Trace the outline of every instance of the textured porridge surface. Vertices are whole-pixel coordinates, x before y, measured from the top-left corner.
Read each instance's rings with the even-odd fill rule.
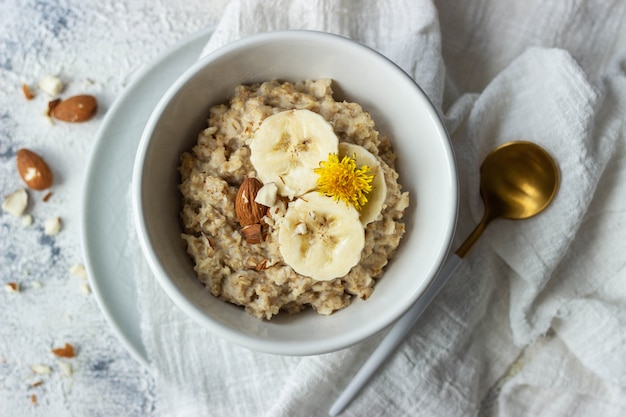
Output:
[[[381,277],[383,269],[393,255],[405,231],[401,218],[409,202],[408,192],[402,192],[394,166],[395,157],[389,139],[379,134],[371,117],[358,103],[334,101],[331,79],[291,83],[275,81],[238,86],[230,102],[211,108],[207,128],[199,134],[197,144],[181,156],[181,192],[183,196],[182,218],[188,250],[195,262],[195,269],[200,280],[212,294],[234,304],[244,306],[247,312],[259,318],[269,319],[280,312],[296,313],[310,306],[320,314],[328,315],[349,305],[354,295],[366,300],[372,293],[376,280]],[[265,217],[264,240],[258,244],[247,243],[240,234],[240,227],[235,211],[235,199],[238,188],[246,177],[256,177],[256,172],[250,161],[250,145],[255,131],[266,117],[290,109],[307,109],[320,114],[332,125],[341,142],[350,142],[364,147],[379,159],[385,176],[387,194],[382,212],[377,219],[365,227],[365,243],[360,262],[346,276],[329,281],[318,281],[298,274],[282,260],[278,245],[278,228],[290,201],[280,198]]]

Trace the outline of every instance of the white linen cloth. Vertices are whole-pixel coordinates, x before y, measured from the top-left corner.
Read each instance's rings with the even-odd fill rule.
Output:
[[[591,1],[543,2],[536,0],[517,3],[484,0],[462,4],[451,0],[428,1],[238,0],[229,4],[204,53],[252,33],[283,29],[313,29],[341,34],[373,47],[398,64],[418,82],[444,117],[458,158],[461,201],[455,248],[463,241],[482,215],[478,174],[481,161],[494,146],[512,140],[532,140],[547,149],[560,164],[561,186],[553,205],[540,216],[520,222],[500,220],[493,223],[399,349],[344,412],[346,416],[492,416],[626,415],[626,194],[625,121],[626,111],[626,5]],[[214,337],[182,314],[165,295],[144,265],[138,265],[143,337],[150,361],[157,372],[157,414],[167,416],[323,416],[382,336],[337,353],[302,358],[282,357],[251,352]]]

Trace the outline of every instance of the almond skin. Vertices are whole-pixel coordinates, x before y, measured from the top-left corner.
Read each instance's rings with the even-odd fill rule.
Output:
[[[56,119],[67,122],[84,122],[90,119],[95,115],[98,106],[96,97],[89,95],[77,95],[62,101],[50,109],[50,115]]]
[[[21,177],[28,187],[34,190],[43,190],[51,187],[53,183],[53,175],[49,167],[43,159],[37,154],[27,149],[19,149],[16,156],[17,166],[17,170]]]
[[[268,207],[255,202],[256,194],[263,185],[257,178],[246,178],[239,188],[235,202],[235,211],[242,227],[258,223],[266,214]]]
[[[252,244],[257,244],[261,242],[262,234],[262,229],[259,223],[248,225],[242,228],[240,233],[246,242]]]

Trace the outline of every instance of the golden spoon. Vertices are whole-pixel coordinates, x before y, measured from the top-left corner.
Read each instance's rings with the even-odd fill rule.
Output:
[[[460,264],[462,259],[466,255],[490,222],[497,218],[519,220],[529,218],[543,211],[555,197],[560,181],[559,170],[553,158],[542,148],[532,142],[518,141],[503,144],[489,153],[480,168],[480,191],[484,206],[484,214],[480,222],[456,252],[450,256],[428,288],[412,307],[395,323],[377,348],[353,378],[329,410],[329,416],[336,416],[345,408],[389,355],[393,352],[413,326],[427,307]]]
[[[531,142],[518,141],[505,143],[490,152],[485,159],[480,169],[481,180],[480,185],[481,195],[484,205],[484,213],[482,219],[466,240],[456,252],[460,259],[464,257],[491,221],[497,218],[501,218],[517,220],[526,219],[539,213],[545,209],[555,197],[559,184],[559,170],[554,160],[544,149]]]

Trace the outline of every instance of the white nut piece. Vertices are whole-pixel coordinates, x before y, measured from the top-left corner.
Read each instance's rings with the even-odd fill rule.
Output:
[[[32,225],[33,221],[33,219],[32,215],[28,214],[21,216],[21,222],[23,227],[27,227]]]
[[[87,272],[83,264],[78,263],[73,265],[69,268],[69,270],[70,274],[77,277],[84,279],[87,279]]]
[[[45,75],[39,82],[39,88],[51,96],[56,96],[62,91],[64,86],[62,81],[57,77],[53,75]]]
[[[73,370],[71,364],[63,361],[58,361],[58,366],[61,372],[62,376],[70,376],[73,374]]]
[[[6,284],[5,283],[4,289],[5,287],[5,291],[14,293],[19,292],[19,290],[20,288],[18,283],[14,282],[10,282]]]
[[[273,207],[276,201],[278,190],[277,185],[273,182],[269,182],[261,187],[257,192],[256,196],[254,201],[259,204],[269,207]]]
[[[62,225],[60,217],[56,216],[50,218],[45,221],[44,228],[44,233],[49,236],[55,235],[58,234],[61,229]]]
[[[31,369],[34,373],[39,374],[49,374],[51,373],[51,369],[50,366],[41,364],[36,364],[31,366]]]
[[[81,292],[84,294],[82,295],[89,296],[91,293],[91,289],[89,285],[87,284],[81,284],[80,286]]]
[[[2,205],[2,209],[6,212],[17,217],[21,217],[25,210],[27,206],[28,202],[28,194],[25,189],[20,189],[8,195],[4,201]]]

